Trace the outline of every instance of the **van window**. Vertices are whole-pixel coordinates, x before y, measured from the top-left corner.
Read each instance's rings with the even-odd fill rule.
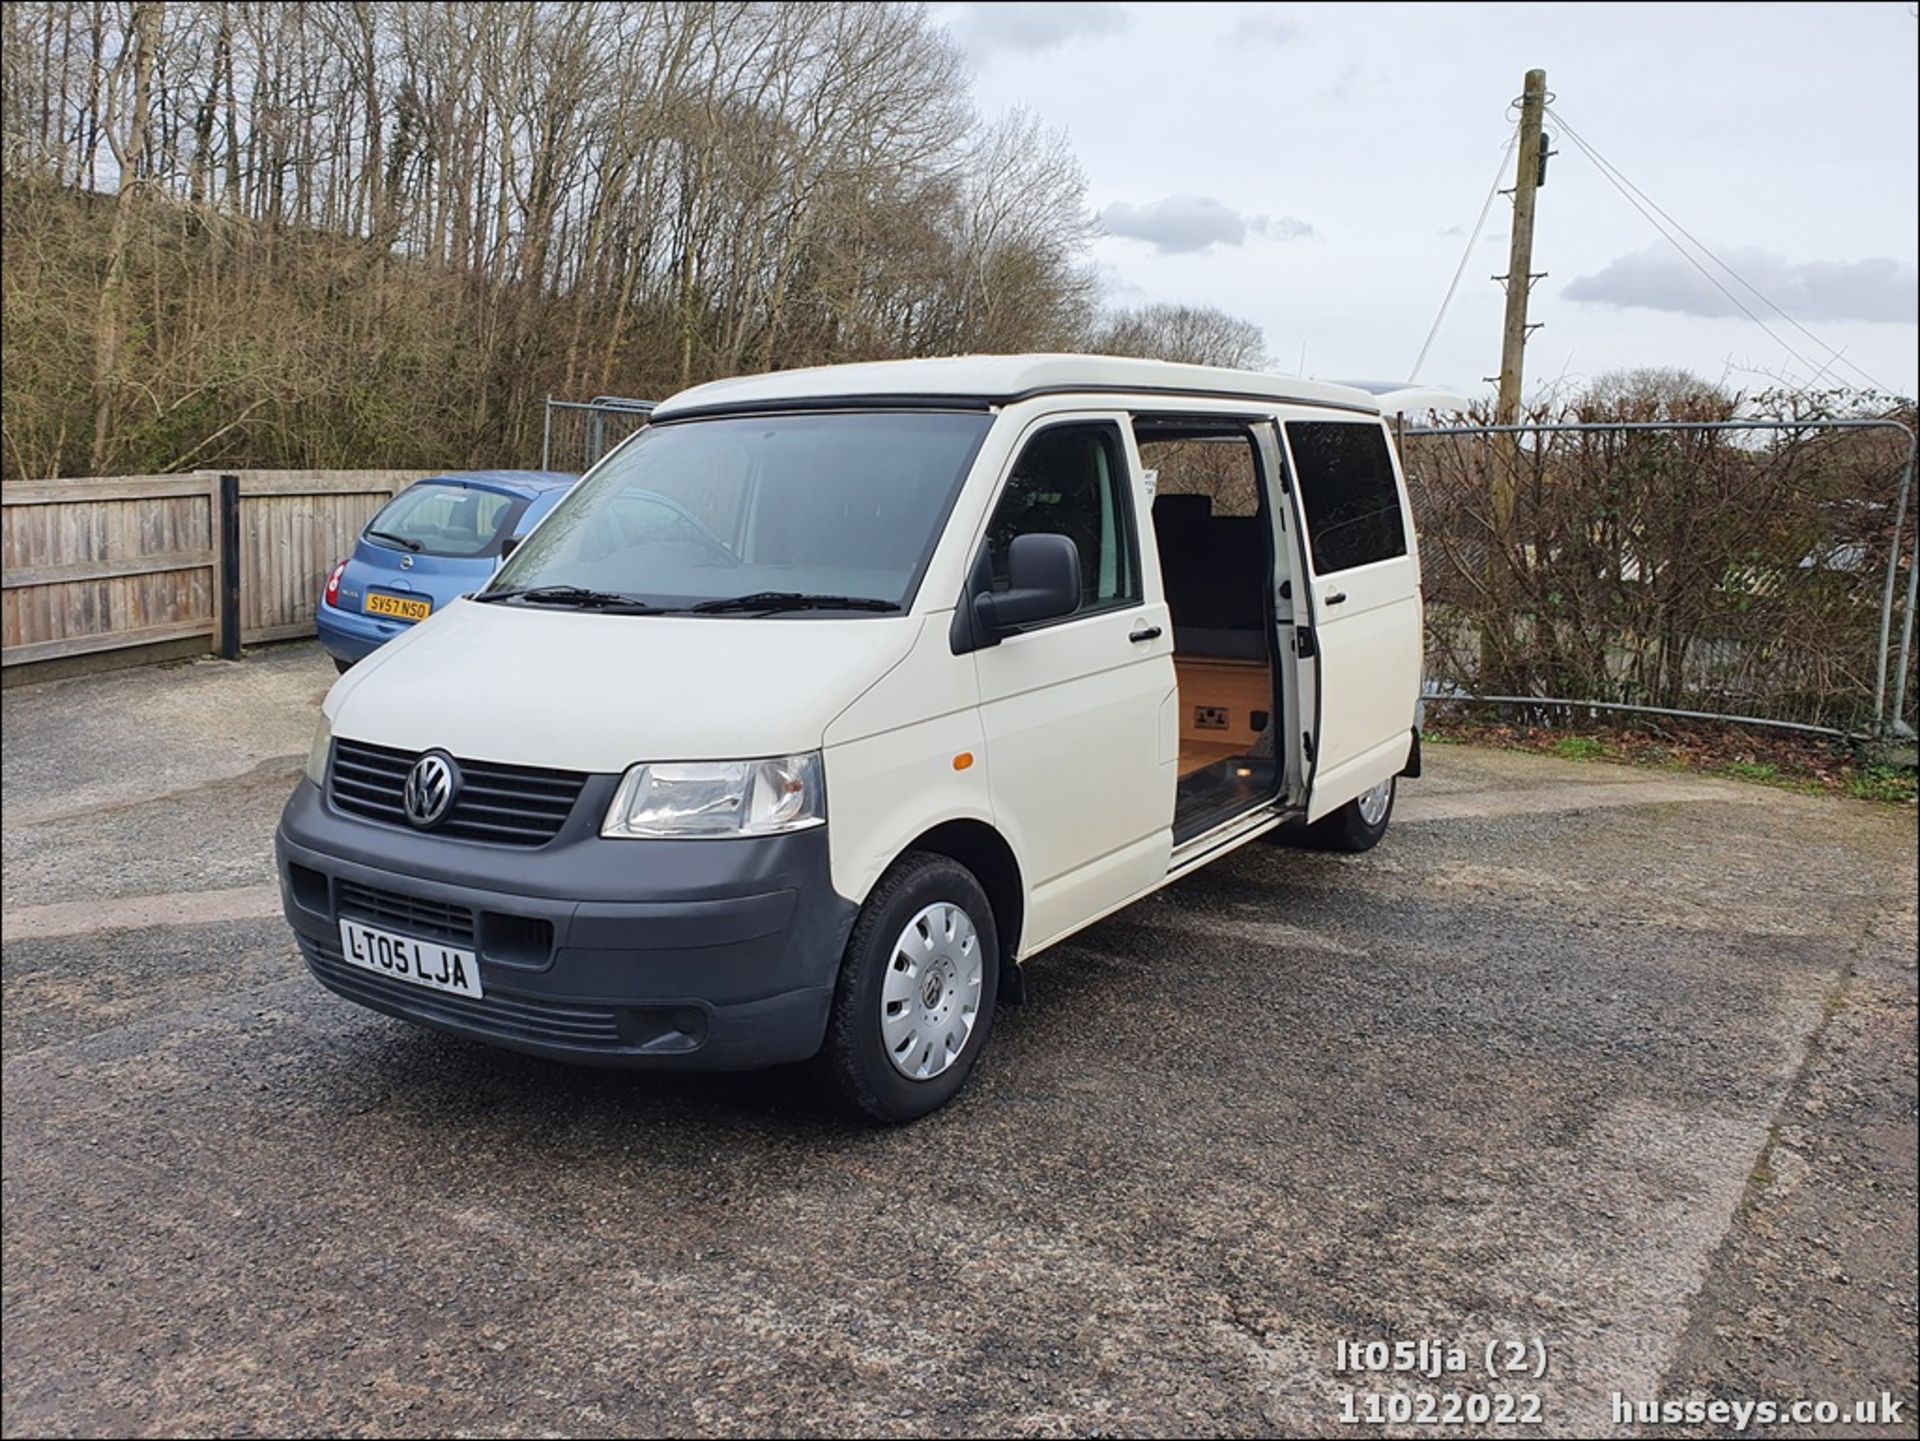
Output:
[[[1189,416],[1135,416],[1134,434],[1142,466],[1155,473],[1151,512],[1164,594],[1176,632],[1176,655],[1206,653],[1218,658],[1265,661],[1274,587],[1272,530],[1253,433],[1246,423]]]
[[[528,503],[523,499],[497,491],[448,482],[428,481],[409,487],[380,510],[366,528],[369,543],[383,548],[415,550],[424,554],[451,557],[470,557],[494,553],[509,524]]]
[[[1407,545],[1402,510],[1384,430],[1376,423],[1324,422],[1291,422],[1285,425],[1304,504],[1315,573],[1324,575],[1407,554]]]
[[[1125,455],[1118,429],[1109,423],[1063,424],[1041,432],[1026,444],[1003,491],[987,535],[995,590],[1010,588],[1009,547],[1017,536],[1040,533],[1065,534],[1079,550],[1082,590],[1080,613],[1135,603],[1140,599],[1139,570]]]
[[[669,610],[777,591],[908,605],[975,452],[993,420],[981,412],[832,412],[696,420],[650,425],[601,463],[518,548],[496,577],[493,589],[561,585],[617,593]],[[836,613],[831,606],[797,612],[810,617]]]
[[[1133,428],[1142,466],[1156,475],[1153,491],[1156,502],[1168,496],[1206,496],[1208,515],[1217,518],[1253,518],[1262,511],[1262,493],[1252,440],[1244,425],[1206,425],[1189,420],[1179,423],[1137,419]]]

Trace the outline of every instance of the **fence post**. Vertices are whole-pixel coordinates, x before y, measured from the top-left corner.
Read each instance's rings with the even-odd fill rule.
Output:
[[[1916,516],[1916,537],[1914,550],[1909,560],[1909,571],[1891,713],[1886,726],[1890,734],[1900,735],[1905,725],[1904,715],[1907,689],[1907,681],[1915,619],[1916,602],[1920,600],[1920,516]],[[1916,453],[1920,453],[1920,436],[1911,440],[1903,491],[1910,490],[1915,464]],[[1897,553],[1899,538],[1896,532],[1895,543]]]
[[[1895,600],[1899,561],[1917,454],[1920,450],[1920,434],[1910,433],[1908,455],[1896,498],[1892,539],[1882,600],[1873,724],[1876,735],[1883,737],[1897,733],[1903,721],[1907,666],[1913,625],[1914,581],[1920,578],[1920,540],[1916,541],[1910,576],[1897,671],[1894,676],[1895,694],[1891,716],[1886,709],[1891,621]]]
[[[220,592],[218,598],[218,653],[221,659],[239,660],[241,645],[240,595],[240,501],[239,478],[237,474],[221,474],[218,478],[218,503],[217,512]]]
[[[541,468],[544,472],[549,469],[553,412],[553,396],[549,393],[545,398]]]

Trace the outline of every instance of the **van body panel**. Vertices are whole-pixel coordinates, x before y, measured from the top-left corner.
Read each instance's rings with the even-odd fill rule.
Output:
[[[1422,612],[1417,544],[1399,460],[1385,427],[1378,421],[1363,421],[1291,408],[1280,413],[1290,483],[1290,502],[1297,519],[1313,655],[1302,676],[1310,672],[1313,720],[1301,719],[1315,737],[1306,815],[1310,822],[1323,818],[1398,771],[1405,762],[1422,686],[1423,658]],[[1331,421],[1380,439],[1390,468],[1391,498],[1403,531],[1404,553],[1362,564],[1331,567],[1309,539],[1330,517],[1315,515],[1316,503],[1289,425],[1301,422],[1324,427]]]
[[[1412,749],[1412,732],[1410,727],[1389,736],[1361,754],[1349,757],[1324,785],[1317,781],[1308,811],[1308,821],[1316,820],[1337,810],[1348,801],[1377,785],[1398,775],[1404,770]]]
[[[1281,808],[1302,815],[1307,807],[1312,769],[1304,749],[1304,733],[1318,725],[1317,666],[1299,659],[1297,630],[1310,610],[1310,591],[1305,587],[1309,572],[1296,489],[1291,483],[1277,421],[1268,419],[1253,428],[1265,475],[1273,477],[1269,499],[1273,534],[1274,574],[1269,578],[1274,628],[1274,648],[1283,729],[1276,739],[1283,764]]]
[[[826,727],[824,754],[828,800],[828,832],[835,889],[852,900],[863,900],[885,870],[919,836],[939,824],[964,818],[994,825],[987,754],[973,667],[951,654],[947,638],[950,612],[939,612],[922,619],[915,645]]]
[[[1416,572],[1409,556],[1313,580],[1319,657],[1320,719],[1319,753],[1309,818],[1318,819],[1399,769],[1372,774],[1381,744],[1396,742],[1404,762],[1421,681],[1422,654]],[[1344,603],[1329,604],[1330,597],[1345,594]]]
[[[1366,391],[1344,384],[1142,358],[1065,354],[959,356],[845,364],[729,378],[692,387],[661,402],[650,417],[656,424],[688,413],[724,407],[768,409],[822,403],[857,404],[864,399],[1011,405],[1029,395],[1136,395],[1149,401],[1164,397],[1217,410],[1233,402],[1292,401],[1378,416],[1380,402]]]
[[[1117,612],[1016,636],[976,655],[981,693],[980,709],[996,822],[1022,864],[1032,898],[1027,931],[1036,941],[1072,925],[1071,898],[1081,895],[1093,909],[1143,888],[1165,874],[1170,847],[1176,765],[1161,760],[1160,711],[1174,684],[1167,656],[1132,659],[1128,635],[1140,621],[1140,612]],[[1082,868],[1092,868],[1100,878],[1086,894],[1066,883]]]
[[[335,734],[404,750],[443,749],[458,757],[590,772],[619,772],[638,762],[754,758],[816,750],[829,721],[907,653],[921,625],[913,618],[882,616],[848,619],[634,616],[481,604],[462,600],[400,637],[337,682],[326,705]]]
[[[1141,554],[1152,549],[1151,516],[1124,412],[1038,404],[1001,424],[1020,427],[1018,442],[1008,447],[976,524],[974,551],[986,543],[986,530],[1021,454],[1035,438],[1060,426],[1110,426],[1121,443],[1122,478],[1139,600],[1040,624],[973,652],[994,808],[999,827],[1021,862],[1030,900],[1025,933],[1035,950],[1091,912],[1102,910],[1164,877],[1172,843],[1176,764],[1162,759],[1161,712],[1177,689],[1172,660],[1172,625],[1162,598],[1157,565],[1147,570]]]
[[[1096,857],[1052,881],[1033,888],[1029,902],[1032,932],[1024,947],[1025,956],[1037,953],[1166,884],[1172,847],[1171,827],[1107,855]]]

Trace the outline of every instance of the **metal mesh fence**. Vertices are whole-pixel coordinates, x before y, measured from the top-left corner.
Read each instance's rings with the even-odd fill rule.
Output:
[[[560,402],[549,397],[546,402],[541,469],[582,473],[645,424],[653,406],[648,402],[614,397],[601,397],[589,402]]]
[[[1407,429],[1401,444],[1422,545],[1430,693],[1437,696],[1532,701],[1564,711],[1566,703],[1743,718],[1845,732],[1873,732],[1914,716],[1911,637],[1914,566],[1911,433],[1896,421],[1583,423]]]

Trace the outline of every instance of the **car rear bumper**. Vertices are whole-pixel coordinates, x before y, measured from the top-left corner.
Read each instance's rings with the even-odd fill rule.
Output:
[[[275,842],[284,909],[309,967],[324,986],[367,1007],[426,1026],[549,1058],[597,1065],[745,1069],[804,1059],[819,1050],[843,947],[857,907],[832,891],[824,827],[777,837],[695,842],[603,840],[588,823],[571,824],[549,845],[523,849],[447,839],[338,814],[311,782],[303,781],[286,807]],[[475,952],[484,994],[479,1000],[421,987],[352,966],[342,956],[340,917]],[[607,797],[591,782],[578,805],[592,820]]]
[[[316,612],[316,633],[323,648],[336,659],[352,663],[362,660],[387,641],[409,629],[411,623],[386,620],[336,608],[322,601]]]

